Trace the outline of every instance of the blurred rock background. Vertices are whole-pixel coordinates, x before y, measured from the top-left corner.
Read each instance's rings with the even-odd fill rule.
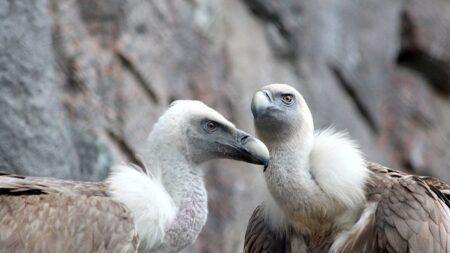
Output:
[[[261,86],[275,82],[293,84],[303,93],[312,110],[317,128],[332,125],[337,129],[348,131],[361,145],[368,159],[406,171],[436,176],[450,182],[450,2],[446,0],[359,0],[340,1],[286,0],[126,0],[2,0],[0,4],[0,171],[83,180],[103,180],[113,162],[132,161],[157,118],[174,99],[199,99],[218,110],[244,130],[253,131],[250,104],[253,93]],[[248,218],[253,209],[263,198],[265,191],[261,168],[233,161],[220,161],[205,165],[210,211],[207,224],[197,242],[184,252],[240,252]]]

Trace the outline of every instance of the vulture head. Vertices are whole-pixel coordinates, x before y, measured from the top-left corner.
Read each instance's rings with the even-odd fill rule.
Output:
[[[178,100],[173,102],[167,111],[159,119],[155,125],[150,137],[151,140],[160,139],[160,143],[165,143],[165,145],[175,145],[177,150],[186,156],[187,160],[199,164],[211,159],[224,158],[238,160],[256,164],[267,165],[269,160],[269,152],[267,148],[261,141],[245,132],[236,128],[235,125],[226,119],[219,113],[199,101],[185,100]]]
[[[251,109],[254,117],[255,127],[259,137],[266,143],[285,143],[294,138],[303,136],[304,137],[312,136],[314,129],[312,117],[311,113],[302,95],[294,88],[288,85],[282,84],[273,84],[262,87],[255,95],[252,100]]]

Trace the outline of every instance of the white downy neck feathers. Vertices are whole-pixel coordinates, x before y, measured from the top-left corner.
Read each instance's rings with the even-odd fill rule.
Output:
[[[147,176],[128,165],[120,165],[113,167],[113,171],[108,180],[110,183],[110,193],[113,199],[123,203],[131,210],[135,220],[136,228],[140,238],[140,248],[151,249],[162,243],[165,235],[166,228],[172,223],[176,216],[177,208],[173,200],[159,180],[151,176]]]
[[[310,164],[311,172],[321,189],[328,195],[346,207],[353,208],[360,206],[365,200],[364,185],[366,181],[368,174],[362,154],[354,141],[348,138],[347,134],[343,132],[337,132],[330,128],[324,130],[315,132],[314,144],[310,156]]]

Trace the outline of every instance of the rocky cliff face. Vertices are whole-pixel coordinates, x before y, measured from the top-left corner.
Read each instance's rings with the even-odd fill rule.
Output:
[[[347,130],[362,146],[367,158],[399,169],[438,176],[450,182],[450,2],[443,0],[422,1],[384,0],[319,1],[297,0],[197,0],[193,1],[89,0],[45,1],[8,0],[0,3],[0,79],[3,83],[0,87],[0,169],[19,173],[83,179],[98,179],[104,177],[112,159],[133,161],[153,123],[170,102],[176,99],[201,99],[244,129],[252,132],[252,119],[249,105],[253,93],[261,86],[276,82],[293,84],[303,93],[313,112],[317,128],[331,125],[340,130]],[[231,161],[221,161],[205,165],[210,211],[208,222],[197,243],[185,252],[238,252],[241,248],[247,220],[255,206],[261,201],[265,191],[261,168]]]

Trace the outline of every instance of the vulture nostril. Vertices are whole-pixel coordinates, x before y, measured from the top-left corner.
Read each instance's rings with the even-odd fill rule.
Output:
[[[267,90],[263,90],[263,92],[269,100],[270,101],[272,102],[272,98],[270,92]]]
[[[243,146],[244,145],[249,141],[250,137],[249,135],[243,135],[245,136],[241,137],[240,142]]]

